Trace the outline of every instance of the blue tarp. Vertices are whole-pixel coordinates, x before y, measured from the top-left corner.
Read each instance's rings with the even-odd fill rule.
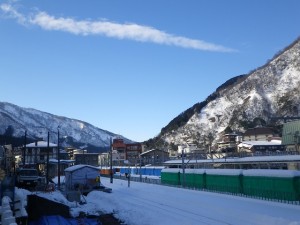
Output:
[[[161,176],[161,170],[163,169],[159,168],[155,168],[154,171],[154,176]]]
[[[41,217],[38,221],[29,222],[29,225],[77,225],[81,224],[88,225],[102,225],[102,223],[95,218],[65,218],[61,216],[55,215],[51,216],[45,216]]]

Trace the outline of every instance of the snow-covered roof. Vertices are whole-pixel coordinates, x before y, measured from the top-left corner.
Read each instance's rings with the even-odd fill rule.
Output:
[[[151,152],[158,151],[165,152],[167,152],[159,149],[152,149],[147,151],[146,151],[140,154],[140,155],[144,155]]]
[[[206,170],[207,169],[185,169],[185,173],[200,174],[204,174]],[[163,168],[161,172],[164,173],[162,172],[173,173],[183,173],[183,170],[182,169],[174,168],[165,168],[164,170]]]
[[[66,172],[71,172],[81,169],[85,167],[91,168],[97,170],[99,170],[99,168],[89,165],[81,164],[80,165],[76,165],[69,167],[64,170]]]
[[[206,169],[205,172],[206,174],[215,175],[232,175],[236,176],[237,175],[241,175],[243,171],[244,170],[238,169]]]
[[[247,170],[243,170],[243,175],[246,176],[256,176],[273,177],[299,177],[300,175],[300,171],[290,170],[280,170],[262,169],[251,169]]]
[[[48,142],[44,141],[38,141],[37,143],[35,142],[31,143],[26,145],[27,148],[44,148],[48,147]],[[57,144],[51,143],[49,143],[49,147],[57,147]]]
[[[161,172],[175,173],[178,173],[182,171],[181,169],[173,168],[165,168],[167,169],[163,169]]]
[[[269,162],[273,161],[278,162],[286,162],[295,161],[300,162],[300,155],[277,155],[275,156],[257,156],[238,158],[229,158],[213,159],[193,160],[184,160],[185,165],[186,164],[192,164],[199,163],[197,164],[206,163],[235,163],[254,162]],[[177,165],[182,164],[182,160],[172,160],[164,162],[165,165],[170,165],[175,164]]]
[[[60,163],[63,164],[67,164],[76,162],[74,161],[76,160],[72,160],[60,159]],[[58,160],[56,159],[51,159],[53,158],[49,159],[49,163],[56,164],[58,163]]]
[[[281,141],[279,140],[275,140],[277,141],[245,141],[239,144],[238,147],[242,147],[251,148],[253,146],[263,145],[265,146],[270,145],[274,146],[272,145],[281,145]]]

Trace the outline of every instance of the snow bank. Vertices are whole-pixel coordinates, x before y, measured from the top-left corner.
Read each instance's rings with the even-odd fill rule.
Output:
[[[248,170],[244,170],[243,173],[244,176],[256,176],[273,177],[300,177],[300,171],[286,170],[281,170],[263,169],[250,169]]]
[[[206,171],[206,169],[185,169],[185,173],[187,173],[192,174],[190,173],[197,174],[204,174]]]
[[[163,173],[163,172],[170,173],[180,173],[178,172],[182,173],[182,170],[177,168],[167,168],[165,169],[164,169],[160,172]]]
[[[206,174],[213,175],[231,175],[235,176],[242,175],[242,170],[240,169],[206,169]]]

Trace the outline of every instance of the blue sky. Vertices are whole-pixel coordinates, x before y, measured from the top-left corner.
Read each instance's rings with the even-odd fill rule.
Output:
[[[20,1],[0,1],[0,77],[1,84],[0,93],[0,101],[12,103],[23,107],[36,109],[58,115],[86,121],[100,128],[119,134],[136,141],[143,141],[158,135],[162,127],[166,126],[173,118],[196,103],[202,101],[228,79],[241,74],[245,74],[262,65],[279,51],[294,41],[300,34],[300,1],[296,0],[226,0],[192,0],[188,1],[170,0],[133,1],[69,0],[54,1],[50,0],[32,0]]]

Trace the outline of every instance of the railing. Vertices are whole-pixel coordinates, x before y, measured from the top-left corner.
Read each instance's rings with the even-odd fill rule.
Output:
[[[142,177],[138,176],[131,176],[127,177],[122,175],[114,175],[114,179],[117,179],[129,181],[127,180],[130,179],[130,181],[137,182],[147,183],[152,184],[156,184],[160,185],[161,184],[161,180],[157,178],[153,178],[149,177],[143,175]]]
[[[268,201],[277,202],[296,205],[300,205],[300,200],[298,201],[288,200],[290,196],[289,197],[290,193],[280,193],[280,197],[282,197],[281,199],[273,193],[274,198],[270,197],[266,197],[266,196],[262,194],[260,195],[248,195],[243,193],[237,192],[230,192],[227,190],[222,191],[221,192],[222,188],[217,188],[217,187],[209,189],[205,188],[200,188],[192,187],[187,185],[185,186],[179,185],[163,184],[161,183],[161,179],[148,177],[143,177],[131,176],[128,178],[122,175],[114,175],[114,179],[126,180],[127,182],[129,178],[131,180],[129,181],[146,183],[153,184],[167,186],[180,188],[193,190],[211,192],[223,194],[232,195],[248,198],[257,199]]]

